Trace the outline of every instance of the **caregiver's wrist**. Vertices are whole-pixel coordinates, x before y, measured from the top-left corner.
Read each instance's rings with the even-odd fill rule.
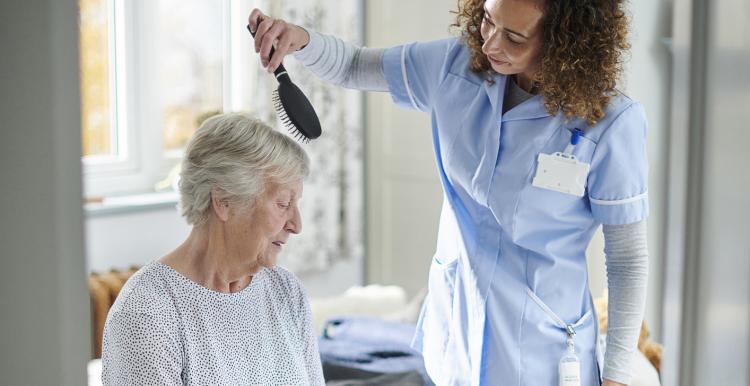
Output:
[[[295,30],[297,30],[297,34],[298,38],[297,39],[299,43],[299,47],[295,51],[299,51],[303,49],[309,44],[310,40],[310,36],[309,32],[305,28],[298,25],[293,25]]]

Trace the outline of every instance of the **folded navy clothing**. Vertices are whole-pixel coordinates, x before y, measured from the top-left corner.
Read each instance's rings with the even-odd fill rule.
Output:
[[[410,347],[411,341],[417,327],[407,323],[388,321],[371,317],[348,316],[328,320],[319,339],[319,347],[322,361],[325,369],[326,364],[357,370],[364,374],[387,374],[416,372],[421,375],[426,385],[432,385],[426,373],[422,357],[420,353]],[[331,374],[327,374],[326,381],[332,380]]]
[[[360,373],[352,373],[352,369],[333,365],[325,363],[323,366],[323,371],[326,378],[326,386],[414,386],[433,385],[430,383],[426,383],[420,373],[416,371],[412,371],[401,373],[385,373],[387,374],[365,372],[361,370],[353,370]]]

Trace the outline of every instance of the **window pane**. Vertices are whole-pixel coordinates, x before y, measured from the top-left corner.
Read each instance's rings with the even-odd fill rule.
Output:
[[[102,155],[113,155],[114,151],[112,144],[113,135],[110,118],[109,47],[109,34],[110,14],[107,0],[79,0],[80,14],[80,61],[82,132],[83,150],[83,156]]]
[[[220,110],[222,106],[222,0],[159,0],[159,73],[164,135],[164,151],[169,152],[182,150],[197,126],[197,120],[206,113]]]

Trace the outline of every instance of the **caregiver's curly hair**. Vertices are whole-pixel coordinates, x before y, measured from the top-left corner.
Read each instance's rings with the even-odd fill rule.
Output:
[[[562,110],[567,118],[580,117],[592,125],[603,118],[606,105],[616,92],[615,88],[622,69],[622,56],[631,47],[627,41],[628,21],[622,6],[625,0],[541,0],[544,4],[542,23],[542,39],[540,72],[534,77],[548,112],[553,115]],[[484,14],[484,0],[459,0],[455,23],[451,26],[460,28],[464,40],[471,53],[470,69],[476,73],[494,74],[486,55],[481,50],[483,42],[480,30]]]

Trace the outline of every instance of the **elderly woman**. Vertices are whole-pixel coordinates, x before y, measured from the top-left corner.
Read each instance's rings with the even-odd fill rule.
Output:
[[[299,144],[260,121],[241,114],[226,114],[210,118],[203,123],[189,143],[182,167],[180,186],[182,214],[193,227],[187,239],[173,251],[145,266],[126,283],[108,315],[103,340],[103,384],[320,385],[324,383],[309,307],[302,285],[292,273],[275,265],[279,254],[290,235],[300,233],[302,224],[298,204],[310,162]]]

